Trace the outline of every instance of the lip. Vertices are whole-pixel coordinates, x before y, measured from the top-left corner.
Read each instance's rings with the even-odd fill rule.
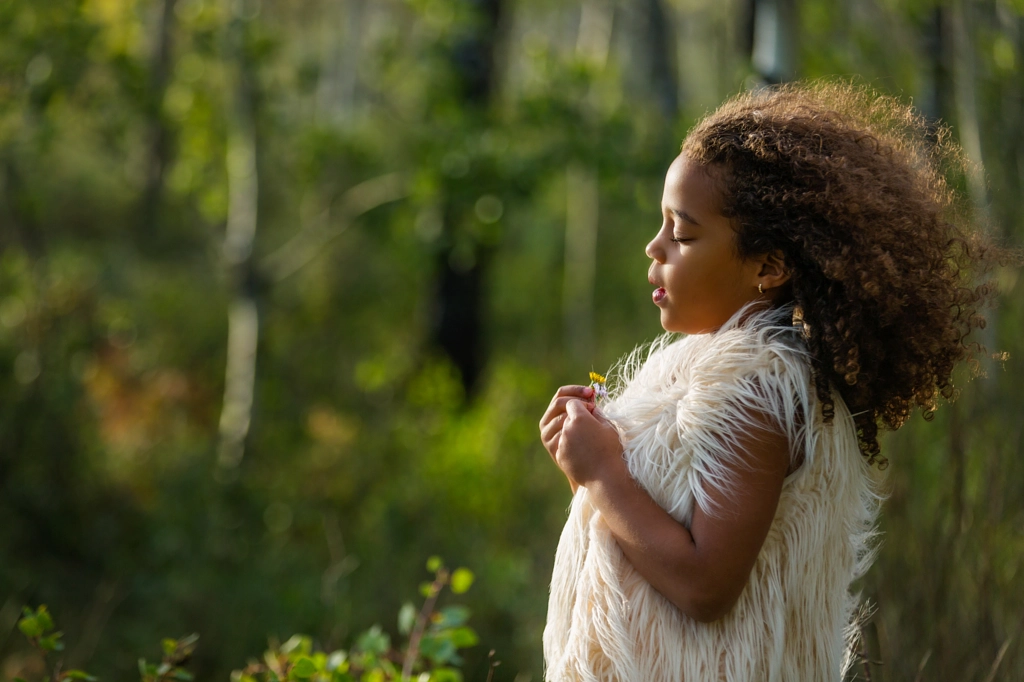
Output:
[[[655,305],[661,306],[667,297],[667,291],[654,276],[654,268],[653,264],[648,273],[648,282],[656,288],[652,294],[652,299]]]

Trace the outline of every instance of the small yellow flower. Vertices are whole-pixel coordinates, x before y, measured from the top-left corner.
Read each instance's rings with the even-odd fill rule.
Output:
[[[590,386],[594,391],[595,402],[599,402],[608,396],[605,377],[595,372],[591,371],[589,375],[591,382]]]

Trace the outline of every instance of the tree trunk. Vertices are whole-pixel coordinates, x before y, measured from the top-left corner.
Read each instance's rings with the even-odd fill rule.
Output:
[[[594,288],[596,272],[599,207],[598,179],[596,170],[574,160],[568,165],[566,173],[566,221],[563,276],[563,310],[564,340],[568,355],[574,364],[589,363],[593,349],[594,323]],[[590,62],[599,71],[604,68],[609,53],[614,15],[613,6],[606,0],[588,0],[582,4],[576,48],[579,57]]]
[[[253,402],[259,327],[259,313],[256,296],[255,271],[252,254],[257,225],[259,185],[255,123],[255,96],[251,70],[244,53],[244,20],[236,17],[232,30],[237,68],[238,87],[234,105],[231,109],[226,159],[229,201],[223,255],[230,281],[230,294],[225,382],[222,410],[219,423],[218,476],[225,480],[234,478],[244,455],[245,442],[249,432]]]
[[[151,84],[147,102],[149,120],[147,133],[148,141],[147,159],[145,167],[145,184],[141,202],[138,234],[141,240],[145,236],[159,235],[159,218],[165,183],[165,174],[171,162],[172,150],[172,133],[164,116],[163,104],[172,65],[172,47],[176,0],[163,0],[151,68]]]
[[[484,363],[482,314],[484,271],[487,255],[477,246],[469,256],[465,252],[467,236],[460,237],[460,223],[472,210],[472,206],[457,204],[448,199],[442,213],[444,217],[444,236],[440,243],[447,245],[438,252],[436,295],[433,341],[451,360],[460,373],[465,395],[472,396]],[[460,86],[462,101],[471,121],[474,116],[484,120],[495,82],[495,53],[503,0],[463,0],[471,6],[477,19],[470,30],[454,43],[451,60]]]
[[[677,61],[676,42],[674,35],[674,23],[662,0],[643,0],[637,3],[628,3],[621,6],[622,13],[626,18],[630,40],[631,61],[640,86],[657,104],[660,111],[668,121],[674,122],[679,110],[679,85],[676,65]]]
[[[952,82],[949,60],[951,49],[950,45],[948,8],[941,5],[934,8],[925,29],[924,44],[930,67],[925,71],[927,79],[924,91],[922,108],[926,116],[936,121],[949,121],[953,107],[951,102]]]
[[[325,11],[327,15],[325,23],[328,28],[326,32],[327,53],[317,91],[317,117],[326,122],[340,122],[350,117],[356,105],[356,95],[360,57],[362,53],[361,39],[367,0],[343,0],[335,3],[327,3]]]
[[[751,7],[752,18],[751,51],[751,62],[761,81],[766,84],[775,84],[793,80],[797,74],[799,26],[797,0],[752,0]]]

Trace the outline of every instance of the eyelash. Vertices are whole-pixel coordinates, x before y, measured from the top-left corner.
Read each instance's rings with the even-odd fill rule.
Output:
[[[670,241],[677,243],[683,243],[687,242],[692,241],[692,238],[677,238],[673,237]]]

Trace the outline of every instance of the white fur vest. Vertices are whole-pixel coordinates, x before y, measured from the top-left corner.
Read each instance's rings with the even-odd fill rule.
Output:
[[[631,476],[675,519],[689,528],[694,504],[714,515],[708,492],[714,487],[729,492],[737,455],[731,444],[750,423],[752,409],[768,415],[788,437],[792,458],[804,457],[799,467],[785,479],[775,517],[739,600],[725,618],[705,624],[687,617],[646,582],[627,561],[584,487],[574,496],[556,554],[544,641],[546,679],[555,682],[574,680],[620,682],[839,682],[851,661],[850,649],[857,635],[856,613],[860,595],[850,595],[850,584],[871,565],[875,518],[882,498],[877,481],[860,452],[851,415],[836,392],[834,423],[824,425],[811,379],[809,355],[798,330],[791,325],[791,307],[755,313],[741,311],[717,332],[680,338],[664,335],[648,351],[636,351],[620,367],[621,378],[600,410],[618,427]]]

